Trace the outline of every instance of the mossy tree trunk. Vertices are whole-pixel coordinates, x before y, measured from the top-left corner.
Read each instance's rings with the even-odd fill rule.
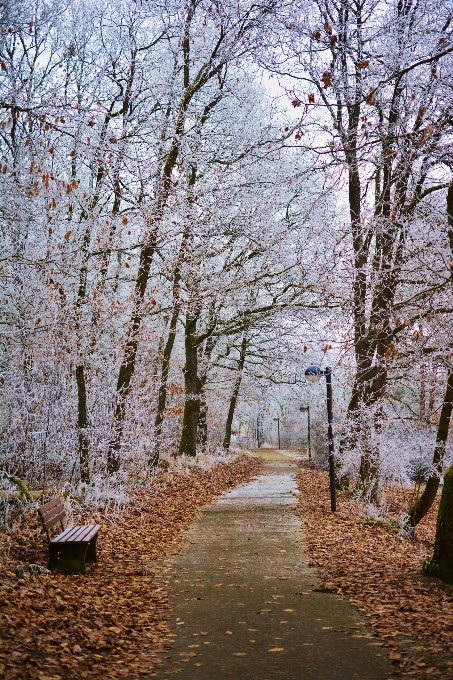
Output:
[[[409,510],[409,518],[410,524],[413,528],[419,523],[428,512],[432,505],[436,497],[442,473],[450,422],[453,408],[453,371],[448,377],[444,399],[439,420],[432,465],[435,472],[428,478],[425,489],[420,497]]]
[[[2,471],[2,472],[10,482],[14,483],[18,488],[21,495],[24,498],[29,502],[33,502],[33,499],[25,482],[21,479],[15,475],[7,473],[6,471]]]

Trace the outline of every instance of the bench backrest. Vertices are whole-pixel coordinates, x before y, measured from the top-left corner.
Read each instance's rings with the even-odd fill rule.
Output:
[[[64,520],[66,516],[63,505],[60,499],[56,498],[46,503],[38,509],[38,514],[45,530],[49,541],[51,540],[49,530],[59,523],[63,531],[64,529]]]

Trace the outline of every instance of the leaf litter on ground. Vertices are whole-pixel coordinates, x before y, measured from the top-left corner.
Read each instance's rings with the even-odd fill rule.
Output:
[[[393,667],[392,675],[417,679],[438,678],[444,680],[453,678],[453,587],[422,575],[422,562],[432,555],[434,541],[438,501],[418,526],[415,541],[398,530],[398,520],[407,509],[410,499],[410,491],[392,488],[387,491],[387,510],[389,522],[366,521],[361,515],[357,503],[345,492],[338,492],[338,512],[334,515],[330,510],[329,480],[327,472],[308,468],[301,465],[297,478],[299,491],[298,502],[306,550],[321,578],[321,590],[337,593],[350,601],[366,619],[383,646],[390,648],[390,657]],[[355,636],[361,637],[369,635],[358,627]]]
[[[19,579],[13,569],[19,563],[46,566],[45,538],[38,530],[37,516],[33,513],[24,516],[8,537],[10,544],[6,566],[0,573],[0,676],[6,680],[22,680],[105,679],[153,677],[160,662],[159,655],[169,641],[168,581],[166,577],[164,561],[166,551],[179,549],[183,531],[201,506],[210,503],[220,494],[251,479],[261,468],[262,460],[243,455],[229,464],[221,463],[210,470],[193,469],[187,474],[176,474],[170,483],[160,483],[162,479],[150,478],[148,486],[135,492],[127,512],[112,523],[99,513],[82,514],[73,518],[75,523],[99,522],[102,526],[99,541],[99,564],[87,566],[87,574],[68,576],[61,574],[29,573],[25,567]]]

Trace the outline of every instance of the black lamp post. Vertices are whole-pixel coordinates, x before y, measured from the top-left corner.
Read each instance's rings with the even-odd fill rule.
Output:
[[[279,417],[272,419],[277,422],[278,432],[278,448],[280,451],[280,430],[279,421],[280,421]]]
[[[323,371],[319,366],[310,366],[305,371],[305,376],[308,382],[313,383],[318,383],[322,375],[326,377],[327,398],[328,429],[329,449],[329,465],[330,487],[331,509],[332,513],[336,511],[336,496],[335,479],[334,456],[333,423],[332,392],[332,385],[331,378],[332,374],[330,366]]]
[[[300,409],[301,412],[307,412],[308,422],[308,438],[307,436],[308,442],[308,454],[310,463],[312,459],[311,455],[311,451],[310,422],[310,408],[309,406],[303,407],[305,406],[301,406]]]

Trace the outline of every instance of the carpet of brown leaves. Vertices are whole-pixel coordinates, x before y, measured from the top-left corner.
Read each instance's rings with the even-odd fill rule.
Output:
[[[200,507],[212,501],[221,493],[248,480],[260,470],[263,462],[259,459],[242,456],[228,465],[221,464],[209,471],[193,470],[187,475],[176,475],[171,482],[160,484],[155,480],[148,489],[136,493],[130,511],[113,524],[98,515],[74,518],[78,522],[96,521],[103,525],[99,540],[99,564],[88,567],[87,575],[64,576],[60,574],[16,577],[11,570],[12,565],[32,563],[45,564],[45,542],[41,533],[37,540],[37,517],[31,513],[15,528],[10,540],[9,568],[0,573],[0,676],[5,679],[44,680],[151,677],[168,638],[167,584],[162,560],[166,549],[176,550],[181,533]]]
[[[338,494],[338,514],[331,514],[328,485],[328,474],[322,471],[301,468],[298,474],[299,508],[307,550],[321,577],[323,590],[339,593],[355,605],[381,639],[383,645],[390,648],[390,657],[395,667],[394,674],[417,679],[438,678],[445,680],[453,678],[453,588],[436,579],[424,577],[421,572],[422,561],[432,554],[437,506],[432,508],[417,529],[417,539],[413,540],[401,535],[395,522],[378,523],[368,522],[359,516],[357,507],[343,492]],[[396,488],[389,492],[387,500],[390,518],[407,509],[409,495]]]

